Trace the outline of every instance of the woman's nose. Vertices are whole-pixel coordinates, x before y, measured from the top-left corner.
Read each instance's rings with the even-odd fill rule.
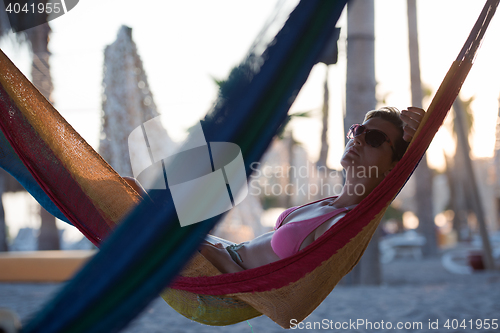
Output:
[[[355,136],[353,140],[354,140],[354,144],[356,145],[360,145],[364,143],[364,132],[363,134],[356,136]]]

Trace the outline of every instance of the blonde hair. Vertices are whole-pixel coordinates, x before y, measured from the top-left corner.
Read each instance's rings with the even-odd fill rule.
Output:
[[[398,129],[400,133],[400,137],[394,143],[394,148],[393,161],[399,161],[405,153],[409,143],[403,139],[405,123],[400,119],[401,112],[395,107],[383,107],[379,109],[367,112],[364,119],[364,122],[372,118],[381,118],[391,123]]]

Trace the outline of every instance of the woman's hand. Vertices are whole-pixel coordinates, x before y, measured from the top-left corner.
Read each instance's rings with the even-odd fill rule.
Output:
[[[402,110],[400,116],[401,120],[405,122],[403,139],[408,142],[412,139],[416,132],[425,114],[425,112],[423,109],[415,107],[408,107],[408,110]]]
[[[221,243],[216,243],[214,246],[210,243],[205,241],[201,245],[199,249],[200,253],[216,267],[220,272],[225,273],[231,273],[238,272],[244,270],[242,267],[235,263],[225,248]]]

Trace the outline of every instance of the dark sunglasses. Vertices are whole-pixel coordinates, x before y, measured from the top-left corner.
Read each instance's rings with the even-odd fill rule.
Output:
[[[393,149],[392,143],[388,136],[384,132],[375,129],[371,130],[360,124],[355,124],[350,127],[347,136],[348,139],[353,139],[356,137],[365,133],[365,142],[369,145],[375,148],[379,147],[387,140]]]

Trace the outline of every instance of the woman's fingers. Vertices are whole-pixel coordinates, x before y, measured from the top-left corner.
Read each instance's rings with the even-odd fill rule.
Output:
[[[415,130],[417,129],[423,118],[425,114],[425,111],[419,108],[410,107],[408,110],[402,110],[401,115],[401,119],[408,125]]]
[[[423,109],[415,107],[410,107],[406,110],[402,110],[400,118],[405,122],[403,139],[406,141],[410,141],[415,134],[425,114],[425,112]]]
[[[412,112],[413,114],[417,114],[420,118],[421,120],[425,114],[426,111],[424,109],[417,107],[408,107],[408,111]]]
[[[416,132],[417,131],[407,125],[405,125],[404,130],[403,140],[404,140],[408,142],[412,139]]]

